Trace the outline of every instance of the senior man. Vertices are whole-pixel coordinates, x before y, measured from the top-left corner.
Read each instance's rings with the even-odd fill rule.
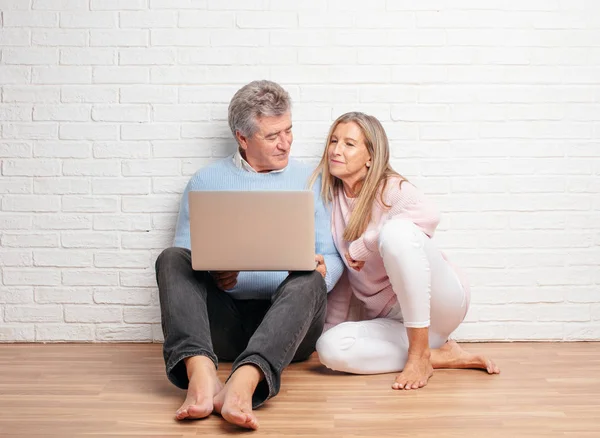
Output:
[[[183,194],[173,247],[165,249],[156,260],[156,273],[160,298],[162,325],[165,340],[163,350],[167,374],[170,381],[187,392],[187,398],[175,414],[178,420],[204,418],[216,410],[228,422],[251,429],[258,429],[258,421],[253,410],[278,393],[283,369],[293,361],[306,360],[315,349],[316,342],[323,330],[326,310],[326,296],[341,276],[343,265],[332,239],[330,228],[330,215],[315,188],[315,250],[316,270],[308,272],[194,272],[191,264],[188,192],[203,190],[305,190],[312,171],[307,165],[289,157],[292,141],[291,100],[288,93],[278,84],[265,80],[251,82],[237,91],[230,102],[228,113],[229,125],[239,147],[235,153],[200,170],[191,178]],[[219,360],[233,361],[232,371],[225,385],[220,382],[216,372]],[[286,236],[272,236],[282,240]]]

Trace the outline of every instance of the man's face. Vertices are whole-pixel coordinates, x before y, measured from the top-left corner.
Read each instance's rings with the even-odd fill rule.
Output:
[[[289,112],[283,115],[271,117],[261,117],[256,120],[257,131],[251,136],[247,137],[243,136],[238,132],[236,135],[239,143],[244,153],[246,161],[258,172],[265,172],[282,169],[286,167],[288,163],[291,146],[293,140],[291,116]]]

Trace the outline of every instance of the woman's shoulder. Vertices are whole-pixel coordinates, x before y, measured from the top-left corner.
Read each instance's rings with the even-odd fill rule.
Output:
[[[381,185],[380,192],[382,191],[384,201],[391,201],[395,199],[408,197],[411,198],[416,196],[420,196],[420,192],[415,185],[405,178],[399,175],[391,175],[384,180]]]
[[[415,187],[415,185],[401,175],[390,175],[384,179],[381,183],[379,190],[383,193],[384,197],[403,195],[420,191]]]

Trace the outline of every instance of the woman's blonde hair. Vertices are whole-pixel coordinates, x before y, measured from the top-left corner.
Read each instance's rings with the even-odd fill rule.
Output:
[[[357,194],[356,204],[344,233],[344,239],[349,242],[353,241],[360,237],[366,229],[371,219],[372,208],[375,202],[379,202],[386,208],[392,207],[384,203],[383,195],[387,184],[390,177],[400,177],[400,183],[406,179],[392,168],[389,162],[390,155],[388,138],[383,127],[377,118],[360,112],[348,112],[337,118],[332,125],[328,134],[324,152],[321,160],[310,179],[311,188],[321,175],[321,197],[327,203],[331,203],[338,192],[344,188],[341,180],[330,174],[328,150],[333,132],[340,123],[355,123],[361,129],[368,152],[371,158],[371,164]],[[376,198],[379,192],[379,199]]]

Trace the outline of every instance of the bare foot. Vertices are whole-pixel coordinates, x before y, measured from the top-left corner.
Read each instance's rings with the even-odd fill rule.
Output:
[[[177,411],[175,416],[177,420],[205,418],[213,412],[213,401],[214,395],[221,391],[223,386],[218,377],[213,362],[208,358],[196,356],[185,359],[189,378],[189,383],[187,395],[185,401]]]
[[[491,360],[482,355],[474,354],[468,352],[464,350],[454,341],[448,341],[440,348],[431,351],[431,361],[434,369],[445,368],[451,368],[464,369],[468,368],[485,370],[490,374],[499,374],[500,371],[497,365]]]
[[[417,389],[427,385],[429,379],[433,374],[433,368],[429,357],[425,356],[410,356],[410,354],[405,366],[401,373],[397,376],[392,386],[393,389],[406,389],[404,390]]]
[[[244,365],[236,370],[230,378],[223,389],[214,397],[214,405],[215,411],[221,414],[224,419],[228,422],[241,427],[256,430],[259,426],[258,421],[252,410],[252,397],[255,389],[263,374],[258,369],[251,365]]]

